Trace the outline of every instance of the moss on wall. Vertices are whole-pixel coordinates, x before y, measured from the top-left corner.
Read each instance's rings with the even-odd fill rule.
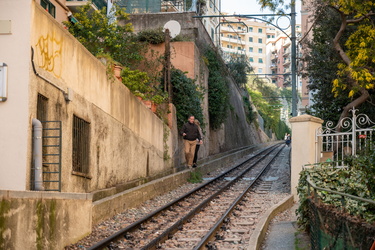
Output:
[[[3,233],[4,233],[6,229],[7,221],[5,215],[10,209],[11,205],[11,202],[8,200],[2,199],[0,203],[0,248],[3,248],[5,243],[5,239],[3,237]]]
[[[43,201],[39,200],[36,205],[36,214],[37,218],[36,223],[36,245],[37,249],[43,249],[48,245],[52,245],[55,239],[55,235],[57,226],[57,214],[56,212],[57,204],[56,200],[47,200]]]
[[[43,249],[43,234],[44,216],[44,210],[42,201],[38,200],[36,204],[36,214],[37,218],[36,225],[36,246],[38,250]]]

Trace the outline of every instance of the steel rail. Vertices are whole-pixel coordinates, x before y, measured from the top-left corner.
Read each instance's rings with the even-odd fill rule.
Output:
[[[253,186],[256,182],[265,172],[272,163],[280,153],[283,149],[286,146],[284,145],[275,155],[272,159],[270,159],[257,175],[250,183],[247,187],[236,199],[232,204],[226,211],[222,216],[209,231],[202,239],[193,249],[196,250],[200,249],[204,249],[204,248],[214,236],[214,235],[220,228],[226,219],[237,205],[241,202],[243,198]]]
[[[244,161],[238,164],[211,180],[193,189],[187,193],[172,201],[151,213],[115,233],[91,246],[88,250],[93,250],[102,249],[108,246],[113,242],[117,241],[118,239],[123,238],[126,234],[134,231],[141,227],[143,223],[144,223],[150,220],[154,217],[190,196],[198,191],[203,189],[207,186],[212,184],[217,181],[221,179],[226,175],[243,165],[257,157],[263,153],[269,150],[272,152],[280,143],[266,148],[262,150],[255,155]]]
[[[157,248],[159,243],[165,241],[169,236],[177,231],[184,224],[190,220],[197,212],[201,210],[209,204],[215,198],[237,182],[240,179],[251,169],[276,149],[276,147],[271,150],[268,154],[264,155],[253,163],[248,167],[238,174],[234,179],[230,181],[213,194],[207,198],[196,207],[183,217],[177,222],[166,230],[161,234],[145,246],[141,248],[142,250],[153,249]]]

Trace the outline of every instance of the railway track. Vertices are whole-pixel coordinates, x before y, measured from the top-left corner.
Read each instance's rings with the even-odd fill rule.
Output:
[[[238,246],[234,249],[241,249],[240,245],[245,244],[257,217],[262,208],[258,206],[253,206],[252,201],[261,199],[265,191],[264,187],[268,185],[266,180],[262,180],[269,167],[284,147],[283,145],[275,145],[260,152],[256,155],[235,166],[209,181],[203,184],[121,230],[92,246],[89,249],[192,249],[216,249],[233,244]],[[269,206],[265,200],[265,206]]]

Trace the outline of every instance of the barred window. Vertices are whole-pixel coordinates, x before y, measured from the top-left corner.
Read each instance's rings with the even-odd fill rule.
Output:
[[[37,114],[36,118],[40,121],[47,121],[47,110],[48,98],[40,94],[38,94],[37,101]]]
[[[74,115],[73,118],[73,129],[72,134],[73,138],[72,159],[72,165],[73,171],[85,174],[89,174],[89,144],[90,124],[84,120]]]

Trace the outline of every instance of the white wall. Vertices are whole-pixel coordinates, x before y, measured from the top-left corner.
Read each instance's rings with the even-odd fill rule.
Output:
[[[26,186],[27,148],[29,129],[28,98],[28,92],[30,56],[30,36],[31,0],[0,0],[0,20],[11,20],[11,34],[0,34],[0,62],[8,64],[8,99],[4,102],[0,102],[0,189],[19,190],[25,190]],[[24,60],[19,60],[19,58],[24,58]]]

